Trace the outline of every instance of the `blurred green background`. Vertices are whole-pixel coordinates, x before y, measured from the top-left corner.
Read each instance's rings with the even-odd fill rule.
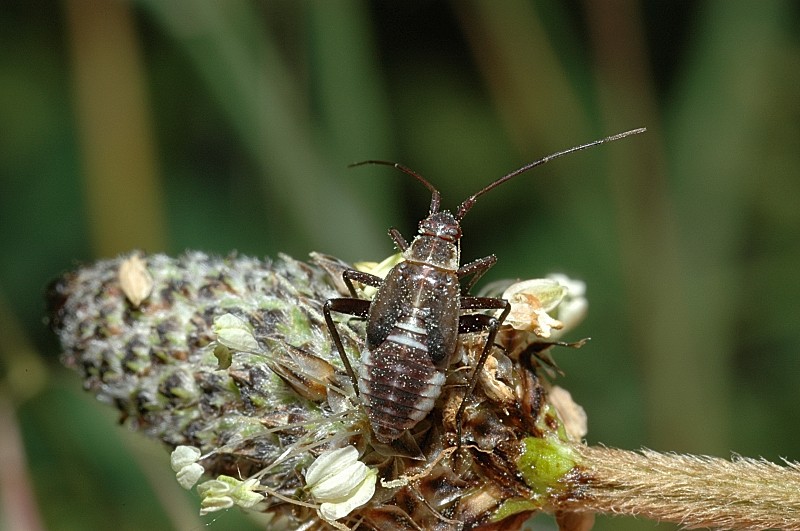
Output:
[[[445,207],[452,207],[490,181],[545,154],[635,127],[648,127],[646,134],[562,158],[517,179],[483,197],[464,222],[463,260],[496,253],[499,261],[486,280],[538,277],[557,270],[587,281],[591,313],[574,337],[592,336],[586,348],[554,353],[567,375],[559,381],[589,413],[589,443],[696,453],[799,459],[800,309],[800,6],[794,1],[639,2],[619,0],[575,2],[505,0],[501,2],[213,1],[6,0],[0,8],[0,449],[0,529],[257,529],[236,511],[200,520],[196,502],[176,485],[164,449],[116,425],[116,414],[82,391],[79,379],[58,364],[59,347],[43,323],[43,290],[50,279],[77,265],[134,248],[176,254],[187,248],[258,255],[329,253],[348,260],[381,259],[393,251],[385,230],[396,225],[408,238],[426,212],[430,195],[417,182],[386,167],[346,169],[347,163],[373,157],[400,161],[425,175],[441,189]],[[596,530],[674,529],[631,518],[598,518]],[[539,519],[536,529],[552,529],[552,522]]]

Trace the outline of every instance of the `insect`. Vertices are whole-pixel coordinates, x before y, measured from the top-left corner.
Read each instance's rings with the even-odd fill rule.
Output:
[[[496,334],[511,309],[507,300],[496,298],[469,296],[469,289],[497,262],[494,254],[460,266],[461,222],[479,197],[520,174],[564,155],[645,131],[636,129],[557,152],[524,166],[498,179],[464,200],[454,214],[447,210],[440,210],[440,192],[421,175],[400,164],[378,160],[368,160],[351,165],[379,164],[392,166],[421,182],[432,194],[428,216],[419,223],[418,233],[409,244],[397,229],[391,228],[388,233],[405,260],[393,267],[385,279],[348,268],[341,275],[352,297],[328,299],[323,308],[324,317],[343,364],[366,408],[373,433],[379,442],[390,443],[415,426],[432,410],[445,382],[445,372],[456,349],[459,334],[486,331],[486,338],[457,415],[457,441],[461,441],[461,417],[481,369],[493,347]],[[358,373],[353,370],[330,312],[336,312],[366,319],[366,338]],[[353,282],[378,288],[372,301],[357,298]],[[499,310],[499,316],[464,311]]]

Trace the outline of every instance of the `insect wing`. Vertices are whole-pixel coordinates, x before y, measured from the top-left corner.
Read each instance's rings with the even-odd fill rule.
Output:
[[[426,306],[429,310],[429,314],[425,321],[428,351],[432,361],[439,369],[444,369],[450,364],[451,356],[456,348],[458,333],[459,309],[459,295],[460,287],[457,277],[450,272],[439,270],[428,273],[426,280],[430,283]]]
[[[432,362],[440,369],[446,367],[456,346],[458,331],[459,301],[459,286],[457,277],[452,273],[425,265],[403,262],[394,268],[387,276],[371,305],[367,333],[367,346],[371,351],[383,344],[400,321],[424,328],[424,338],[420,338],[425,344]]]
[[[373,350],[385,342],[395,324],[400,318],[409,298],[409,291],[407,286],[408,268],[405,262],[394,267],[388,274],[379,288],[370,306],[367,329],[366,345],[369,350]]]

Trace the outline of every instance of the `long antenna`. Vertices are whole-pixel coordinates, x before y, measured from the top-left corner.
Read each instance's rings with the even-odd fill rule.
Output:
[[[538,166],[540,166],[550,161],[568,154],[593,147],[597,145],[614,141],[633,135],[645,132],[647,128],[640,128],[620,133],[598,140],[561,151],[547,156],[534,162],[528,164],[504,176],[485,187],[462,202],[458,209],[455,217],[460,222],[468,211],[473,207],[476,202],[477,198],[509,180]]]
[[[418,173],[403,165],[398,163],[382,160],[366,160],[347,165],[349,168],[369,164],[374,164],[392,166],[415,178],[431,191],[432,197],[430,207],[430,213],[435,213],[439,211],[440,205],[440,193],[434,186]]]

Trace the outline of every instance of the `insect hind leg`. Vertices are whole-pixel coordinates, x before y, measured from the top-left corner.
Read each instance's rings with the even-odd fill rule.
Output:
[[[359,394],[357,377],[350,363],[346,353],[340,336],[335,324],[332,319],[331,312],[341,313],[366,319],[371,302],[366,300],[354,298],[333,298],[327,300],[323,307],[323,315],[332,338],[346,371],[353,383],[356,395]],[[345,275],[342,276],[347,279]]]
[[[472,310],[489,310],[493,309],[502,310],[500,317],[483,314],[470,314],[462,315],[459,320],[459,333],[470,333],[488,329],[488,334],[472,375],[467,389],[456,415],[457,449],[460,449],[462,436],[462,417],[468,400],[475,388],[482,368],[492,349],[498,331],[511,309],[509,302],[503,299],[484,297],[469,297],[461,297],[461,308]]]

